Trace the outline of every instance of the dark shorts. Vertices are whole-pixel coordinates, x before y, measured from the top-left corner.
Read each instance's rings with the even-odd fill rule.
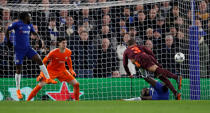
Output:
[[[17,49],[15,49],[15,64],[22,64],[23,62],[23,58],[26,56],[30,59],[35,55],[38,53],[33,49],[30,47],[28,48],[23,50]]]
[[[147,69],[152,66],[155,65],[160,66],[158,67],[162,67],[153,56],[149,55],[145,53],[141,53],[143,54],[138,54],[140,55],[136,56],[135,60],[140,63],[141,67],[145,69]]]

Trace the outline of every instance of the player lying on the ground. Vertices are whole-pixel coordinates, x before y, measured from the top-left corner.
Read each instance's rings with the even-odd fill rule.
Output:
[[[73,69],[72,66],[71,56],[72,52],[67,47],[66,49],[67,43],[67,42],[65,38],[58,38],[57,41],[58,48],[55,49],[51,51],[50,52],[43,60],[43,63],[46,65],[48,63],[47,68],[48,71],[51,78],[53,79],[57,78],[60,82],[64,82],[63,81],[67,82],[73,86],[74,90],[74,92],[75,100],[79,100],[79,84],[75,78],[76,74]],[[46,79],[42,72],[41,72],[39,76],[37,77],[37,81],[40,81],[37,86],[33,89],[28,98],[27,101],[30,101],[38,92],[46,83],[45,82]],[[67,62],[69,69],[69,71],[67,70],[65,66],[65,62]],[[49,61],[49,64],[48,62]]]
[[[128,59],[130,59],[138,68],[142,68],[150,72],[153,72],[155,75],[157,77],[166,84],[166,85],[173,93],[176,99],[179,100],[181,99],[181,93],[178,93],[176,89],[173,86],[169,80],[168,77],[176,80],[178,84],[178,88],[180,91],[181,87],[181,84],[182,76],[179,76],[175,75],[167,70],[162,68],[162,67],[157,61],[152,51],[143,46],[137,45],[135,41],[135,39],[131,38],[127,43],[128,47],[125,51],[123,57],[123,64],[126,72],[130,77],[134,76],[132,75],[131,74],[128,67]]]
[[[143,88],[141,91],[141,96],[139,97],[127,99],[123,99],[123,100],[128,101],[132,101],[147,100],[168,100],[169,98],[169,91],[166,85],[165,84],[158,81],[157,81],[151,77],[147,77],[143,79],[148,82],[151,85],[150,88]]]
[[[9,35],[11,30],[15,30],[14,49],[15,53],[15,57],[16,71],[15,76],[17,91],[17,95],[19,99],[22,99],[23,97],[20,90],[20,84],[22,67],[23,59],[26,56],[34,61],[39,64],[40,69],[44,74],[46,78],[47,78],[46,83],[51,83],[55,84],[58,82],[51,79],[50,78],[46,68],[42,61],[40,57],[37,53],[30,45],[30,40],[29,38],[31,33],[35,35],[39,38],[38,34],[35,31],[32,24],[30,22],[31,17],[29,13],[25,12],[24,12],[19,15],[20,20],[11,24],[8,28],[6,32],[7,44],[10,48],[12,47],[12,43],[10,42]]]

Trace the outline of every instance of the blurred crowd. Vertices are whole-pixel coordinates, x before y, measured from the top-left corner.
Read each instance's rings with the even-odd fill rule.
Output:
[[[110,7],[94,8],[86,7],[88,8],[69,10],[51,10],[47,4],[74,4],[78,5],[84,3],[89,3],[119,1],[127,1],[125,0],[0,0],[0,6],[6,7],[9,4],[45,4],[43,10],[34,10],[30,11],[32,18],[32,23],[35,29],[42,38],[38,40],[35,36],[31,35],[31,46],[39,53],[42,58],[52,49],[56,48],[56,42],[59,37],[65,37],[68,42],[68,48],[72,50],[72,58],[74,69],[78,76],[79,77],[87,77],[91,78],[96,77],[120,77],[127,76],[123,68],[123,53],[127,47],[126,42],[131,38],[135,38],[139,45],[145,45],[154,52],[159,63],[161,63],[163,67],[176,74],[181,74],[189,78],[189,29],[192,24],[192,13],[190,5],[190,2],[181,0],[132,5],[114,6]],[[199,35],[198,33],[200,52],[200,73],[201,77],[206,77],[210,75],[209,66],[209,53],[210,41],[209,37],[210,17],[210,4],[208,0],[196,1],[195,8],[195,20],[194,24],[199,27]],[[6,46],[5,31],[12,22],[18,21],[19,12],[3,8],[0,11],[0,75],[7,77],[14,75],[14,51]],[[39,68],[32,61],[26,60],[24,62],[23,73],[29,77],[36,77],[39,73]],[[176,63],[173,56],[178,52],[184,52],[186,59],[183,64]],[[138,77],[140,74],[134,65],[129,61],[129,67],[132,73]],[[13,31],[10,35],[10,40],[13,41],[15,37]]]

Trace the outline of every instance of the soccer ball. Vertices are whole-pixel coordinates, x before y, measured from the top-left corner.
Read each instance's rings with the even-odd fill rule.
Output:
[[[179,63],[183,62],[185,59],[185,55],[183,53],[179,52],[175,54],[175,61]]]

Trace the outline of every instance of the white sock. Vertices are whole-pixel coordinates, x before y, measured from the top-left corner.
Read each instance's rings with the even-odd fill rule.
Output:
[[[141,97],[136,97],[136,98],[124,99],[124,101],[141,101],[142,100]]]
[[[39,66],[41,71],[42,71],[47,79],[51,78],[49,76],[49,74],[45,65],[44,64]]]
[[[19,74],[15,73],[15,77],[16,85],[17,90],[20,89],[20,84],[21,78],[21,74]]]

